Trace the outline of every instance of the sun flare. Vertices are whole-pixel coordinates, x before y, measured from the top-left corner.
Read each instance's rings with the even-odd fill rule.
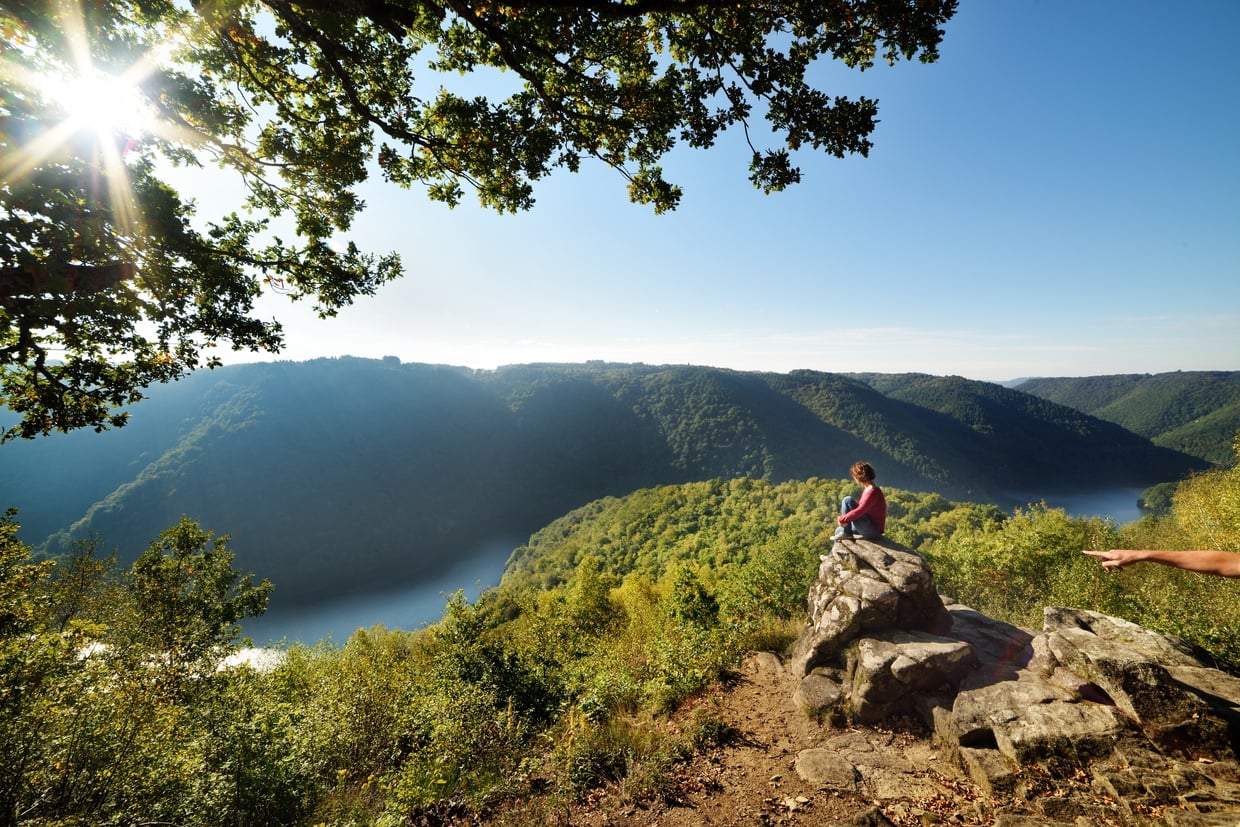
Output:
[[[102,139],[117,136],[136,138],[151,130],[154,120],[152,110],[137,86],[125,78],[88,70],[72,78],[47,78],[43,80],[44,93],[63,113],[66,125],[72,132],[91,131]]]
[[[8,135],[5,156],[0,167],[6,178],[19,177],[47,161],[61,159],[66,152],[89,152],[90,144],[111,170],[119,172],[128,152],[152,137],[167,137],[174,132],[157,113],[157,105],[141,87],[171,57],[177,38],[169,36],[122,68],[109,61],[92,43],[83,9],[75,0],[51,0],[62,30],[54,35],[41,34],[0,13],[0,82],[7,86],[8,112],[22,121],[22,128]],[[0,114],[5,114],[6,106],[0,102]]]
[[[0,115],[9,115],[10,129],[0,122],[0,142],[5,150],[0,161],[0,181],[20,182],[45,164],[80,171],[96,189],[101,183],[118,227],[127,227],[135,220],[129,165],[141,155],[147,140],[169,134],[156,111],[156,106],[141,87],[167,56],[163,45],[138,55],[129,66],[117,69],[105,51],[95,53],[82,7],[72,0],[53,0],[61,30],[52,34],[22,26],[17,18],[8,19],[0,12],[0,81],[5,89],[0,99]]]

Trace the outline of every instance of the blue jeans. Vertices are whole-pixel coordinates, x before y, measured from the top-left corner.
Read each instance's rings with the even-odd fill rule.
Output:
[[[843,527],[855,535],[865,539],[873,539],[879,537],[881,533],[871,517],[863,516],[856,520],[846,523]],[[852,495],[843,497],[840,514],[842,515],[858,507],[859,503]]]

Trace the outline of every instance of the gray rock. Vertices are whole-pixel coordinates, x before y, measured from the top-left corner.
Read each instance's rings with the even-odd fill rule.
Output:
[[[1170,669],[1178,669],[1181,674],[1201,677],[1205,667],[1193,654],[1194,650],[1179,639],[1155,634],[1122,619],[1106,617],[1097,613],[1050,607],[1045,610],[1048,627],[1043,636],[1047,664],[1067,669],[1104,694],[1106,699],[1140,726],[1162,752],[1191,760],[1201,755],[1229,754],[1233,736],[1227,719],[1215,713],[1219,704],[1207,702],[1202,690],[1172,677]],[[1221,677],[1208,681],[1217,687],[1228,685]]]
[[[1110,757],[1121,734],[1132,725],[1113,708],[1095,704],[1060,701],[1034,705],[1022,711],[1020,715],[994,728],[996,749],[1016,765],[1039,765],[1057,772],[1088,766],[1091,762]]]
[[[824,673],[826,670],[817,670],[801,680],[793,698],[798,708],[808,716],[821,720],[834,710],[840,707],[845,698],[841,680]]]
[[[1050,633],[1074,630],[1087,633],[1099,642],[1107,641],[1116,643],[1124,649],[1144,655],[1147,659],[1170,665],[1174,663],[1189,666],[1200,666],[1204,652],[1196,649],[1183,640],[1149,631],[1131,622],[1090,611],[1059,607],[1045,607],[1042,632]]]
[[[809,784],[823,790],[853,793],[857,791],[859,776],[855,766],[835,750],[827,749],[809,749],[799,753],[795,762],[795,770],[800,777]]]
[[[911,550],[880,537],[878,541],[842,540],[835,543],[830,554],[822,556],[818,578],[811,588],[809,596],[809,620],[793,651],[791,667],[798,676],[808,675],[816,666],[832,664],[847,643],[859,636],[892,629],[926,631],[938,634],[949,630],[951,620],[934,586],[933,574],[920,556]]]
[[[1018,778],[1015,767],[995,749],[975,749],[961,746],[959,754],[965,770],[971,779],[983,794],[990,798],[1003,797],[1012,794],[1017,786]]]
[[[1020,719],[1029,708],[1068,700],[1072,697],[1062,689],[1027,676],[999,683],[979,682],[975,676],[969,676],[963,683],[953,705],[950,719],[942,723],[944,728],[935,732],[945,741],[958,743],[963,746],[981,748],[996,748],[995,730]]]
[[[854,790],[878,800],[952,797],[940,773],[948,763],[995,807],[970,799],[960,801],[961,813],[974,805],[997,825],[1107,823],[1177,825],[1240,824],[1240,679],[1215,668],[1209,654],[1176,638],[1157,634],[1122,619],[1063,607],[1047,607],[1041,631],[1004,624],[934,593],[934,577],[920,556],[891,542],[839,541],[823,560],[809,595],[809,619],[793,650],[789,671],[800,679],[797,705],[821,721],[829,713],[867,724],[913,716],[929,727],[945,761],[935,767],[877,752],[857,732],[827,740],[828,749],[802,752],[796,770],[808,781],[829,790]]]
[[[894,823],[887,818],[878,807],[873,807],[859,813],[854,817],[845,821],[838,820],[827,823],[824,827],[894,827]]]
[[[846,659],[851,688],[850,712],[860,722],[874,723],[888,718],[917,713],[916,700],[925,694],[956,687],[979,661],[968,643],[919,632],[891,631],[857,640],[847,651]]]

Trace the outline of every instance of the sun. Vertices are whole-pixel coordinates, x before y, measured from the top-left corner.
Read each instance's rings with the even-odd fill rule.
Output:
[[[47,14],[10,15],[0,11],[0,139],[6,146],[0,169],[8,177],[29,172],[45,161],[57,162],[69,152],[91,153],[104,161],[115,171],[132,149],[149,144],[150,139],[188,141],[194,138],[180,121],[167,118],[166,99],[150,90],[162,87],[161,79],[176,63],[185,38],[174,28],[158,30],[150,41],[131,40],[92,29],[87,11],[92,4],[74,0],[46,0]],[[5,135],[5,114],[22,121],[20,127]],[[53,20],[59,28],[47,25]]]
[[[148,53],[115,74],[105,70],[110,67],[94,60],[83,22],[76,15],[67,15],[62,38],[48,46],[31,30],[16,25],[0,26],[0,109],[0,144],[5,148],[0,160],[0,180],[8,185],[19,184],[42,167],[57,167],[77,174],[88,199],[100,198],[109,206],[111,226],[126,234],[133,232],[138,220],[131,179],[133,159],[148,156],[143,144],[160,129],[155,108],[140,86],[155,71],[158,52]]]
[[[67,152],[85,149],[82,139],[88,137],[108,167],[118,172],[124,164],[125,149],[158,130],[156,111],[139,86],[151,72],[152,60],[141,60],[121,74],[109,73],[92,61],[83,36],[68,38],[75,48],[70,49],[71,59],[57,60],[53,50],[39,51],[34,40],[7,29],[0,41],[0,54],[7,48],[10,59],[0,63],[0,82],[5,83],[8,99],[22,102],[20,108],[26,128],[7,137],[20,139],[10,142],[0,167],[5,179],[19,178],[43,162],[61,157]]]
[[[131,76],[110,75],[84,61],[75,68],[49,72],[45,65],[42,72],[27,70],[18,79],[24,88],[23,94],[36,105],[39,116],[30,120],[36,126],[22,142],[13,144],[0,163],[0,180],[18,181],[45,162],[61,163],[73,155],[104,174],[109,198],[120,222],[127,223],[134,219],[129,210],[132,199],[127,162],[131,149],[157,126],[154,111],[133,78],[143,77],[135,71]]]
[[[112,75],[88,68],[72,77],[45,77],[42,82],[43,91],[50,103],[63,113],[65,128],[71,132],[89,131],[104,140],[114,137],[138,138],[151,130],[155,120],[153,112],[137,84],[125,77]]]

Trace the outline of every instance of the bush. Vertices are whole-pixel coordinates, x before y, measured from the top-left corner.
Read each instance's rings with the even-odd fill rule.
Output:
[[[968,526],[926,546],[925,557],[934,572],[938,588],[955,599],[993,617],[1019,626],[1040,627],[1043,608],[1049,604],[1082,606],[1090,587],[1076,576],[1087,568],[1088,560],[1081,555],[1082,548],[1107,548],[1114,542],[1115,530],[1108,520],[1071,518],[1061,509],[1053,509],[1041,504],[1017,510],[1012,517],[997,523],[986,522],[977,527]]]
[[[404,756],[398,767],[382,777],[381,786],[388,792],[386,809],[389,815],[404,817],[443,799],[463,800],[478,809],[497,797],[513,792],[531,731],[528,724],[512,705],[487,688],[474,683],[439,679],[411,700],[410,726]]]
[[[226,544],[187,519],[165,532],[125,574],[116,570],[115,559],[95,559],[90,543],[79,547],[76,559],[27,563],[29,550],[15,540],[16,522],[11,512],[0,524],[0,698],[4,706],[0,732],[0,824],[99,825],[166,822],[198,825],[209,819],[242,825],[252,818],[273,825],[298,823],[306,811],[312,781],[294,757],[286,738],[291,713],[244,670],[219,670],[215,667],[235,648],[236,621],[264,607],[268,585],[256,585],[233,569]]]
[[[719,579],[720,612],[730,624],[740,623],[752,629],[760,619],[781,621],[805,616],[806,595],[817,574],[821,555],[829,551],[828,542],[807,542],[791,536],[780,536],[772,542],[755,549],[747,561],[729,567]]]

